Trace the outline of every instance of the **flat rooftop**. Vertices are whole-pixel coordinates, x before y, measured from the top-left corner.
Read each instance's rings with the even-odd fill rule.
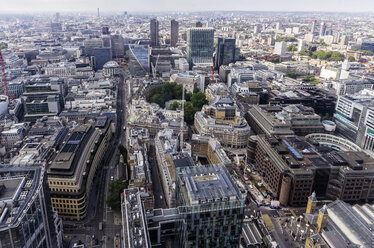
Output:
[[[3,179],[0,182],[0,201],[9,201],[15,198],[16,195],[18,191],[22,185],[22,181],[23,182],[25,178],[23,177],[17,177],[19,178]]]
[[[222,166],[194,166],[192,167],[186,167],[182,169],[179,175],[184,182],[185,193],[187,193],[187,197],[188,205],[194,205],[208,202],[241,200],[242,199],[241,195],[232,180],[226,169]]]

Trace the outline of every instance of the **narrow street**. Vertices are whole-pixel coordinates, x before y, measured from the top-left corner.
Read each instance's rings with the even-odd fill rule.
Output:
[[[90,194],[87,217],[83,221],[75,223],[64,223],[64,230],[66,247],[71,247],[76,243],[81,241],[88,247],[106,247],[104,248],[120,247],[120,245],[116,240],[120,241],[121,229],[121,213],[112,211],[106,204],[106,199],[108,194],[109,184],[111,181],[111,177],[116,175],[117,170],[116,166],[118,150],[118,144],[125,144],[125,134],[123,128],[126,118],[126,93],[125,81],[127,77],[126,73],[121,71],[117,90],[115,130],[107,150],[107,154],[104,159],[102,166],[98,170],[94,179],[92,190]],[[102,230],[99,230],[99,223],[102,222]]]

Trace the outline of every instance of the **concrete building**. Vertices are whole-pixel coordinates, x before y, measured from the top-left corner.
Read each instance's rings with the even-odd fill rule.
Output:
[[[101,70],[106,63],[112,60],[112,48],[96,48],[94,49],[95,69],[97,70]]]
[[[170,23],[171,25],[170,42],[170,46],[172,47],[176,47],[177,41],[178,43],[179,33],[179,25],[178,21],[177,21],[173,19]]]
[[[275,44],[274,51],[273,53],[277,55],[284,56],[286,54],[286,50],[287,46],[286,42],[282,41],[280,42],[276,42]]]
[[[339,199],[349,202],[369,201],[374,198],[374,192],[371,188],[372,181],[374,177],[374,159],[365,153],[360,151],[356,151],[334,152],[330,147],[321,145],[315,145],[315,142],[301,137],[294,136],[290,136],[282,138],[274,136],[268,137],[264,135],[250,137],[256,142],[248,143],[252,146],[247,157],[254,157],[256,168],[260,170],[265,180],[272,190],[273,196],[277,197],[282,205],[301,206],[307,203],[308,196],[315,192],[317,198],[328,199],[334,200]]]
[[[136,188],[132,188],[128,189],[125,189],[121,197],[122,228],[123,243],[122,247],[127,248],[152,248],[148,232],[147,224],[146,219],[146,214],[144,210],[144,205],[141,198],[142,193]]]
[[[159,21],[156,19],[152,19],[150,22],[150,38],[151,42],[150,43],[151,47],[158,47],[160,45],[159,36]]]
[[[302,105],[289,105],[285,106],[258,105],[256,106],[252,106],[248,112],[248,123],[256,134],[279,135],[287,135],[294,134],[302,136],[312,133],[321,133],[325,132],[325,129],[321,122],[321,117],[315,113],[311,107],[306,107]]]
[[[250,128],[245,120],[242,116],[238,108],[231,98],[222,96],[210,105],[205,105],[201,111],[197,112],[196,111],[194,123],[196,129],[199,134],[207,134],[212,135],[218,139],[221,144],[225,147],[236,148],[242,148],[246,147],[247,140],[250,133]]]
[[[71,130],[67,136],[66,142],[48,168],[47,173],[49,187],[51,194],[51,205],[55,208],[59,215],[64,220],[81,220],[85,218],[88,210],[87,208],[94,175],[102,160],[106,151],[112,132],[110,125],[111,122],[105,117],[97,119],[95,123],[80,125]]]

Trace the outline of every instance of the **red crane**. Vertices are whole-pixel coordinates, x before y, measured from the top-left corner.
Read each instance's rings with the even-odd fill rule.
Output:
[[[214,66],[214,55],[213,53],[212,60],[212,79],[211,83],[214,84],[214,71],[215,73]]]
[[[8,97],[9,99],[8,85],[5,72],[5,68],[2,54],[1,49],[0,47],[0,60],[2,71],[4,83],[6,92],[6,94]]]

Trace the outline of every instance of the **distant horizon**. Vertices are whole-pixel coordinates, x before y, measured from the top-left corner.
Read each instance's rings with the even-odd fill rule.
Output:
[[[105,2],[97,0],[11,0],[1,0],[6,2],[1,5],[0,13],[15,13],[19,14],[32,13],[51,13],[55,12],[88,13],[95,13],[99,7],[101,13],[111,13],[127,11],[131,13],[178,12],[208,12],[212,11],[225,12],[298,12],[315,13],[313,12],[330,13],[370,13],[374,14],[374,1],[370,0],[357,0],[353,2],[349,0],[316,0],[312,1],[308,0],[264,0],[260,2],[251,0],[234,0],[230,1],[224,0],[192,0],[186,1],[164,0],[139,0],[134,2],[119,0],[106,0]]]

